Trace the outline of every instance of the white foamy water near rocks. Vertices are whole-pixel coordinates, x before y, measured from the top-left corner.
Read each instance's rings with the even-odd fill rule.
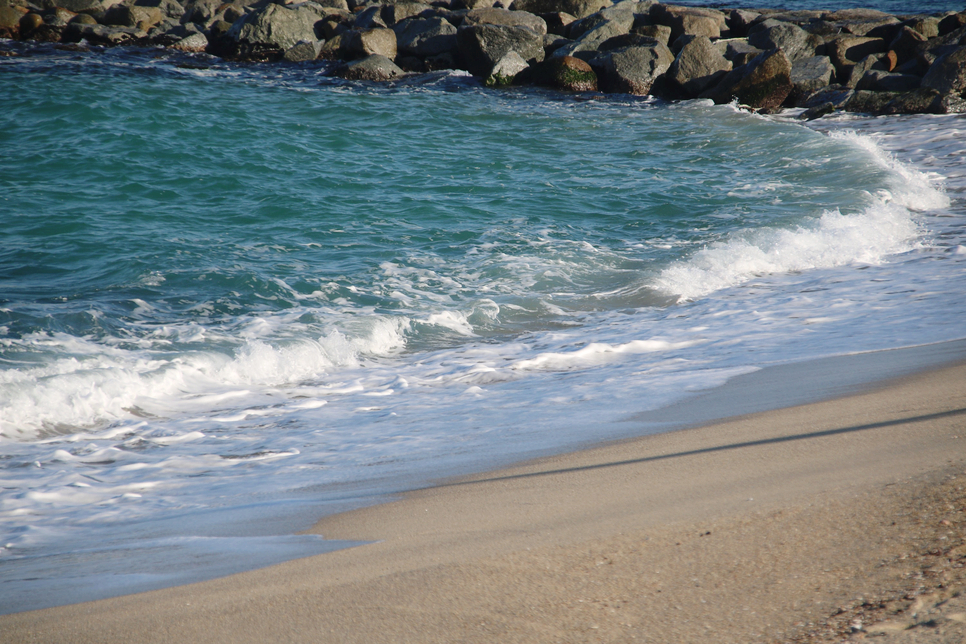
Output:
[[[443,74],[392,88],[356,87],[296,69],[181,69],[137,55],[89,57],[54,54],[0,68],[14,93],[3,137],[0,268],[0,612],[34,608],[201,579],[346,545],[294,533],[320,514],[372,502],[436,479],[612,439],[667,429],[641,415],[771,366],[966,338],[966,120],[955,116],[823,119],[804,126],[790,116],[762,117],[701,101],[673,105],[615,97],[590,102],[538,92],[487,92],[463,77]],[[883,378],[916,367],[915,356],[876,364]]]

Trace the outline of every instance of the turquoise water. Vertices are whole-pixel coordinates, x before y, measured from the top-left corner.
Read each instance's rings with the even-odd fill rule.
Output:
[[[965,338],[966,246],[962,117],[861,118],[846,116],[805,127],[790,118],[766,118],[702,101],[668,104],[648,99],[484,90],[464,74],[440,73],[385,87],[332,81],[312,66],[235,66],[148,50],[93,55],[42,49],[29,58],[0,59],[5,98],[0,127],[0,529],[0,611],[7,612],[199,579],[339,546],[290,534],[315,517],[448,475],[661,428],[628,420],[765,366]]]

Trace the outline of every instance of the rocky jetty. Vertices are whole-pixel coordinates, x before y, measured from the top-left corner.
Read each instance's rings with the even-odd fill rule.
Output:
[[[806,119],[842,110],[880,114],[966,112],[966,12],[925,15],[893,15],[866,8],[831,12],[702,8],[633,0],[441,0],[422,2],[406,0],[233,0],[0,0],[0,38],[105,46],[162,46],[239,61],[339,61],[326,67],[334,74],[355,80],[390,81],[408,74],[445,69],[467,70],[491,86],[531,84],[578,92],[596,91],[656,96],[673,100],[705,97],[721,104],[734,101],[755,110],[772,111],[787,107],[805,108]]]

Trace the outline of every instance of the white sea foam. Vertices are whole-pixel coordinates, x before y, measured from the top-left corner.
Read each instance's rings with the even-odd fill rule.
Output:
[[[878,264],[887,257],[916,248],[921,231],[913,213],[948,207],[949,200],[935,179],[899,161],[884,151],[868,136],[861,136],[852,132],[832,133],[832,138],[843,141],[862,152],[867,160],[892,173],[891,189],[868,195],[866,207],[858,212],[825,211],[812,222],[792,228],[760,228],[733,234],[729,239],[711,244],[684,260],[672,263],[653,282],[654,288],[684,300],[694,300],[718,290],[740,285],[758,276],[853,264]]]

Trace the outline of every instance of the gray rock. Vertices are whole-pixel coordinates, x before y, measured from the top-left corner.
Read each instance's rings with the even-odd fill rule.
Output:
[[[109,8],[105,6],[102,0],[57,0],[56,5],[75,13],[91,13]]]
[[[576,21],[575,17],[565,12],[558,11],[543,14],[539,17],[543,18],[547,26],[548,33],[554,34],[560,36],[567,36],[569,27],[572,23]]]
[[[726,28],[725,14],[719,10],[691,7],[682,7],[660,4],[656,4],[651,8],[650,17],[655,23],[670,26],[672,31],[671,38],[671,43],[682,35],[701,35],[709,38],[716,39],[721,37],[721,31]]]
[[[184,12],[180,19],[182,23],[192,22],[203,25],[207,25],[214,20],[222,3],[218,0],[190,0],[184,4]]]
[[[667,72],[668,79],[677,85],[688,97],[695,97],[709,87],[719,82],[724,75],[732,69],[732,63],[728,60],[715,48],[707,37],[698,36],[685,45],[673,62]]]
[[[205,51],[208,46],[208,39],[203,33],[194,33],[171,45],[171,49],[192,53],[200,53]]]
[[[630,31],[637,20],[645,20],[649,16],[650,8],[655,4],[653,0],[647,0],[643,2],[636,2],[632,0],[622,0],[591,15],[576,21],[571,25],[567,36],[575,40],[585,33],[594,29],[607,22],[629,23],[625,31]]]
[[[373,5],[364,9],[358,13],[352,23],[353,27],[359,29],[388,28],[389,24],[383,19],[383,11],[386,7],[383,5]]]
[[[656,82],[670,67],[675,58],[663,43],[656,42],[646,47],[630,47],[601,54],[592,61],[592,67],[603,72],[598,74],[601,87],[605,92],[630,94],[643,96],[650,94]]]
[[[121,45],[145,36],[147,34],[135,28],[110,26],[97,24],[92,25],[73,21],[64,29],[63,40],[67,42],[77,42],[83,39],[92,44],[112,46]]]
[[[904,22],[902,25],[908,27],[927,38],[932,38],[940,36],[939,28],[940,18],[933,16],[918,16]]]
[[[747,38],[736,38],[734,39],[724,39],[713,42],[716,48],[724,57],[732,62],[734,67],[740,66],[749,62],[764,51],[753,46],[749,43]]]
[[[76,15],[80,15],[59,7],[53,9],[43,16],[43,21],[46,25],[54,27],[65,27]]]
[[[609,20],[599,24],[591,30],[584,33],[572,43],[557,50],[552,54],[556,57],[567,56],[577,56],[587,59],[592,58],[602,43],[614,37],[629,33],[630,29],[633,24],[633,18],[621,19]],[[580,52],[584,56],[579,56]]]
[[[598,52],[602,52],[631,47],[651,47],[658,43],[664,45],[664,43],[652,38],[638,34],[632,33],[628,33],[611,38],[603,42],[598,48]]]
[[[515,0],[509,9],[523,11],[535,14],[540,14],[554,12],[565,12],[577,18],[583,18],[613,4],[611,0]]]
[[[397,2],[399,3],[383,5],[382,14],[382,18],[386,25],[391,27],[409,18],[421,16],[430,17],[433,8],[430,5],[417,2]]]
[[[490,24],[525,27],[539,34],[543,35],[548,33],[547,25],[543,18],[523,11],[510,11],[505,9],[489,8],[487,9],[478,9],[468,12],[464,18],[461,26],[467,26],[483,24]]]
[[[290,62],[303,62],[316,60],[319,54],[321,47],[321,43],[317,41],[301,41],[284,52],[283,59]]]
[[[732,35],[741,37],[747,35],[752,24],[761,14],[758,12],[740,9],[731,10],[726,18],[726,23]]]
[[[497,86],[503,86],[511,84],[517,75],[518,75],[530,67],[527,63],[516,51],[511,51],[498,61],[494,66],[489,77],[486,78],[485,84],[490,87]]]
[[[950,94],[962,96],[966,91],[966,47],[960,47],[937,58],[922,80],[922,87],[933,89],[943,95]]]
[[[342,48],[344,55],[348,58],[363,58],[377,54],[393,60],[397,54],[397,39],[394,31],[386,28],[375,28],[366,30],[348,32],[344,35]]]
[[[653,38],[666,46],[670,44],[671,28],[666,25],[642,25],[633,27],[632,31],[641,35]]]
[[[165,15],[156,7],[144,7],[136,6],[116,5],[108,9],[101,21],[101,24],[130,27],[137,27],[145,31],[161,22]]]
[[[850,36],[843,36],[826,43],[826,51],[832,62],[840,73],[843,67],[851,66],[872,54],[884,53],[886,49],[886,43],[884,39]]]
[[[869,55],[854,65],[848,66],[844,66],[839,69],[838,78],[839,83],[846,86],[855,88],[868,71],[874,69],[884,70],[884,65],[880,63],[879,58],[874,55]]]
[[[767,50],[777,48],[781,48],[792,62],[815,55],[815,50],[810,35],[800,27],[791,23],[778,23],[748,34],[748,40],[749,44],[761,50]]]
[[[808,121],[817,119],[834,112],[835,108],[834,104],[830,102],[826,102],[807,109],[799,115],[799,119]]]
[[[874,69],[866,72],[856,86],[858,90],[884,91],[887,92],[903,92],[912,90],[920,86],[921,79],[917,76],[907,74],[893,73],[882,70],[875,70]]]
[[[474,74],[485,78],[489,76],[495,64],[511,51],[515,51],[530,64],[544,60],[543,37],[527,28],[498,25],[483,24],[460,27],[456,36],[458,50],[466,63],[469,71]]]
[[[399,51],[405,54],[424,58],[454,52],[457,48],[457,29],[445,19],[439,16],[431,18],[410,18],[396,25],[394,29],[396,34]]]
[[[727,103],[735,99],[754,108],[768,110],[777,109],[789,95],[792,89],[790,77],[791,63],[786,55],[779,48],[762,53],[750,62],[727,73],[717,86],[703,93],[702,97],[710,98],[717,103]]]
[[[896,98],[898,94],[890,92],[877,92],[865,90],[856,90],[852,97],[845,106],[845,109],[850,112],[854,112],[874,114],[882,114],[886,113],[886,106]]]
[[[149,7],[156,7],[167,17],[177,20],[182,16],[185,10],[183,6],[176,0],[135,0],[134,6]]]
[[[916,59],[925,48],[927,37],[908,26],[904,26],[890,43],[888,48],[896,53],[897,60],[897,64],[901,65],[911,60]]]
[[[275,4],[271,4],[256,10],[234,23],[227,36],[237,42],[265,45],[283,50],[287,50],[303,40],[317,40],[314,26],[321,18],[319,13],[304,5],[291,9]]]
[[[529,82],[566,91],[585,92],[597,90],[597,76],[588,63],[575,57],[558,57],[548,59],[538,64],[532,66],[522,75]]]
[[[405,72],[387,57],[375,54],[348,64],[337,72],[340,77],[350,80],[361,80],[382,82],[397,79],[403,76]]]
[[[852,98],[855,92],[852,88],[845,87],[838,85],[830,85],[810,95],[804,102],[802,106],[810,108],[827,103],[831,103],[836,109],[844,107]]]
[[[827,56],[815,56],[794,61],[792,67],[790,78],[793,86],[792,93],[793,97],[796,102],[831,84],[836,70]]]

